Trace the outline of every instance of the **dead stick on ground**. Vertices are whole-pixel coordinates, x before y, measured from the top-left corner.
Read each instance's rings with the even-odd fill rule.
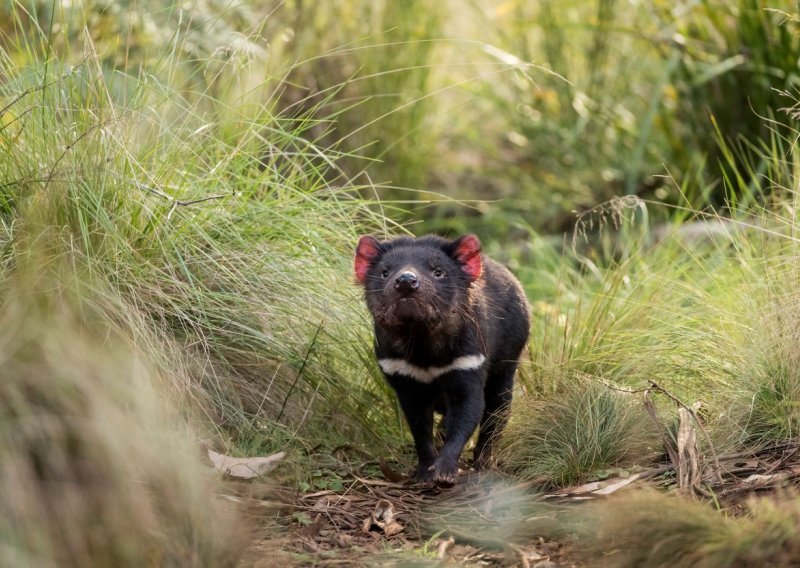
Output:
[[[674,464],[665,464],[644,471],[639,473],[639,479],[645,479],[658,476],[671,471],[674,471],[676,468]]]
[[[652,379],[650,388],[642,389],[628,389],[622,388],[606,383],[606,386],[611,389],[629,394],[644,393],[644,401],[645,409],[653,420],[660,434],[664,440],[666,448],[671,460],[677,469],[679,459],[677,455],[667,442],[666,432],[658,419],[655,411],[655,407],[649,397],[650,390],[654,390],[665,395],[687,411],[701,430],[709,446],[715,465],[715,476],[718,482],[722,483],[721,470],[721,464],[712,441],[709,433],[700,420],[695,411],[681,400],[654,381]]]
[[[722,470],[720,462],[713,443],[710,434],[702,423],[694,409],[687,405],[681,400],[654,381],[650,381],[652,388],[662,393],[686,410],[690,414],[697,425],[701,430],[708,444],[715,466],[715,477],[719,483],[723,483],[721,472]]]
[[[680,460],[675,449],[670,442],[670,439],[668,433],[661,422],[658,418],[656,409],[654,404],[650,397],[650,389],[645,389],[643,393],[643,404],[646,411],[656,427],[664,445],[674,469],[679,467]]]
[[[795,447],[792,451],[785,455],[767,470],[764,474],[770,474],[782,467],[798,454],[800,451],[800,447]]]

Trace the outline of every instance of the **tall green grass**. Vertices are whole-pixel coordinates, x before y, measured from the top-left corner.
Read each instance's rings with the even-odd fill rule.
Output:
[[[271,113],[271,101],[234,106],[232,97],[212,98],[212,93],[185,91],[187,78],[167,58],[152,62],[155,74],[130,83],[126,99],[116,102],[99,60],[91,56],[72,67],[56,56],[39,64],[37,47],[29,42],[14,52],[30,58],[28,67],[11,66],[12,53],[5,54],[3,100],[7,101],[2,136],[2,201],[9,252],[6,263],[13,270],[17,244],[50,227],[52,256],[70,255],[85,259],[87,283],[107,282],[149,320],[153,328],[168,335],[196,357],[194,377],[213,400],[215,423],[236,433],[266,421],[281,419],[262,433],[278,444],[316,424],[336,424],[344,439],[375,442],[385,418],[381,386],[364,362],[370,346],[362,325],[365,317],[349,275],[350,246],[358,234],[354,222],[375,226],[375,217],[350,189],[330,186],[329,174],[337,175],[336,154],[301,137],[314,117],[282,117]],[[231,81],[254,71],[231,64],[223,70]],[[91,55],[94,46],[87,37],[84,50]],[[175,73],[176,86],[165,83]],[[353,431],[353,423],[368,426]]]
[[[342,167],[352,175],[364,173],[381,185],[376,189],[383,199],[409,199],[409,190],[425,189],[429,173],[436,161],[436,142],[439,130],[435,116],[439,111],[439,103],[431,96],[439,86],[433,75],[442,70],[437,51],[448,6],[414,0],[402,3],[385,0],[359,1],[337,1],[311,5],[301,2],[287,2],[278,7],[267,23],[281,30],[287,41],[281,46],[280,59],[291,65],[280,104],[294,114],[318,105],[318,114],[326,119],[326,127],[318,129],[328,143],[335,143],[350,153],[351,157],[342,161]]]
[[[543,485],[570,485],[602,472],[607,476],[611,470],[649,463],[658,451],[658,444],[653,425],[649,423],[639,400],[608,388],[604,385],[575,376],[564,378],[563,384],[548,396],[523,398],[514,408],[511,421],[504,437],[505,443],[501,451],[501,460],[508,469],[520,478],[537,480]]]
[[[527,477],[571,483],[626,457],[645,464],[653,458],[653,437],[648,447],[641,436],[654,424],[642,414],[631,421],[628,404],[642,411],[642,394],[649,389],[659,406],[662,431],[670,431],[678,405],[701,404],[704,424],[696,425],[705,460],[725,451],[740,451],[795,439],[797,431],[797,305],[797,236],[795,155],[773,151],[784,146],[776,141],[757,157],[769,166],[761,177],[731,176],[729,183],[741,183],[733,192],[753,204],[768,192],[773,194],[769,208],[740,207],[732,218],[695,210],[653,230],[643,212],[659,205],[629,198],[607,204],[581,219],[574,246],[548,285],[535,288],[540,298],[532,304],[533,323],[529,365],[523,364],[520,382],[524,390],[515,407],[506,462]],[[584,244],[583,228],[595,230],[591,243]],[[572,467],[578,456],[585,456],[583,467]],[[793,118],[786,116],[784,126],[791,129]],[[582,408],[591,397],[594,401],[589,410]]]
[[[749,179],[765,170],[757,149],[772,142],[768,120],[791,102],[786,96],[797,82],[794,5],[789,1],[685,2],[628,8],[613,0],[532,4],[516,1],[469,5],[374,2],[332,2],[312,7],[302,2],[284,2],[276,6],[208,0],[186,9],[149,2],[134,8],[75,2],[65,5],[36,1],[23,11],[6,6],[3,28],[9,37],[20,37],[39,27],[39,49],[70,53],[70,62],[80,61],[84,21],[114,98],[127,96],[141,72],[231,125],[265,105],[276,115],[298,119],[303,125],[295,140],[301,154],[306,140],[343,151],[337,170],[325,172],[328,180],[343,185],[378,183],[363,194],[401,200],[423,223],[419,230],[459,231],[466,224],[486,238],[520,239],[529,230],[558,232],[573,225],[573,209],[584,210],[622,193],[680,205],[686,196],[698,210],[710,201],[722,207],[730,190],[719,179],[737,170]],[[669,172],[689,193],[685,194],[659,177]],[[717,140],[739,149],[734,165]],[[480,205],[442,200],[440,196],[468,201],[483,200]]]
[[[739,173],[755,186],[759,184],[757,177],[765,172],[770,159],[763,156],[763,147],[774,141],[774,130],[782,137],[790,137],[792,131],[781,118],[782,110],[792,105],[792,96],[800,81],[797,59],[800,54],[795,3],[786,1],[740,0],[733,2],[706,0],[673,6],[657,6],[654,11],[658,25],[672,34],[671,42],[664,42],[659,47],[662,53],[671,51],[677,63],[672,80],[675,99],[672,104],[664,106],[660,116],[663,128],[667,131],[672,162],[690,163],[692,154],[700,152],[708,156],[708,164],[696,203],[701,204],[709,200],[717,207],[725,207],[728,189],[714,181],[727,174]],[[742,188],[741,195],[746,196],[752,192]],[[738,149],[734,156],[730,156],[729,148]],[[718,144],[716,138],[719,133],[724,143]],[[714,129],[707,128],[713,121]]]
[[[341,186],[340,151],[319,146],[305,135],[318,121],[312,114],[280,115],[271,92],[282,82],[248,59],[260,38],[230,44],[226,61],[212,54],[186,62],[193,35],[183,27],[129,67],[108,54],[88,33],[69,38],[69,25],[88,25],[95,12],[73,4],[68,18],[38,21],[22,4],[11,4],[0,44],[0,297],[4,323],[0,337],[3,379],[0,400],[8,421],[2,429],[3,481],[11,489],[0,502],[4,512],[2,554],[7,563],[41,562],[48,565],[139,564],[232,565],[243,550],[234,516],[215,505],[219,489],[198,457],[201,437],[222,450],[243,454],[294,448],[293,461],[307,446],[345,446],[382,454],[401,431],[374,365],[365,312],[351,277],[351,248],[361,230],[389,232],[389,225],[360,198],[352,185]],[[168,24],[182,18],[177,12],[154,14]],[[215,20],[191,23],[200,35]]]
[[[767,171],[760,150],[773,142],[773,128],[786,138],[791,132],[781,125],[780,109],[791,106],[791,95],[798,80],[797,61],[800,51],[796,31],[796,7],[792,1],[680,2],[630,5],[612,0],[588,2],[521,2],[473,3],[473,11],[453,14],[448,31],[464,34],[484,49],[461,48],[451,60],[471,63],[449,73],[461,77],[491,63],[508,66],[504,72],[490,72],[461,86],[441,101],[440,112],[452,105],[471,118],[467,121],[455,121],[442,133],[441,160],[431,179],[435,189],[462,198],[499,199],[474,209],[460,209],[481,234],[514,236],[517,229],[530,226],[539,232],[559,232],[573,228],[575,210],[584,211],[618,195],[629,194],[668,204],[702,209],[710,203],[722,209],[733,191],[745,199],[759,183],[757,177]],[[452,228],[452,207],[442,207],[432,226]],[[750,188],[721,182],[737,172],[752,184]],[[671,216],[665,209],[653,208],[651,214],[663,219]],[[676,178],[678,185],[665,181],[664,175]],[[727,148],[737,148],[733,162]]]

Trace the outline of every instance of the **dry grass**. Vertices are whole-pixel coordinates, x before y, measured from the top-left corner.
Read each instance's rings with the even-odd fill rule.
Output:
[[[747,513],[735,519],[715,510],[707,504],[655,493],[638,492],[595,506],[590,516],[597,521],[598,530],[589,556],[598,560],[604,566],[625,567],[636,566],[726,568],[756,566],[795,567],[800,550],[800,539],[796,536],[800,523],[800,500],[795,496],[787,495],[751,502]]]
[[[108,317],[121,306],[106,299],[79,296],[57,279],[40,275],[31,279],[13,279],[3,296],[0,338],[0,407],[4,418],[0,427],[0,483],[5,488],[0,497],[0,564],[11,566],[113,566],[170,565],[233,566],[241,551],[243,533],[234,513],[220,502],[218,482],[200,458],[198,435],[189,428],[186,419],[187,382],[176,364],[169,372],[159,366],[149,351],[160,339],[140,334],[123,338],[118,327],[108,327]],[[177,349],[171,355],[180,359]]]

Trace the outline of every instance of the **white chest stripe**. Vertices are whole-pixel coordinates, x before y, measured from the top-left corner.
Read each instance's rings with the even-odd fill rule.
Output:
[[[477,369],[485,362],[485,355],[469,355],[459,357],[454,360],[448,365],[441,367],[431,367],[423,368],[413,365],[402,359],[380,359],[378,362],[383,372],[389,375],[399,375],[406,376],[423,383],[429,383],[440,376],[452,371],[461,370],[463,371]]]

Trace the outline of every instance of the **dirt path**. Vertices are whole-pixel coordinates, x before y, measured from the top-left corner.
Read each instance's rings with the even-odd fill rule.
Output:
[[[705,476],[718,479],[718,483],[677,490],[678,474],[670,463],[568,488],[542,493],[534,483],[522,483],[498,474],[461,473],[458,484],[452,489],[390,481],[379,475],[343,477],[341,488],[299,493],[283,493],[274,509],[274,525],[281,528],[264,532],[248,553],[243,566],[371,566],[392,564],[422,566],[454,565],[475,566],[517,566],[528,568],[585,567],[597,564],[575,540],[587,518],[598,519],[583,514],[588,503],[604,506],[607,499],[648,488],[679,494],[714,495],[716,505],[734,517],[747,497],[770,494],[779,488],[796,485],[800,475],[800,443],[791,443],[746,455],[719,456],[719,470]]]
[[[280,512],[280,521],[289,530],[279,537],[265,536],[252,549],[245,564],[272,566],[280,558],[287,564],[325,566],[372,566],[392,563],[435,566],[446,560],[447,564],[485,566],[515,566],[543,568],[584,566],[572,557],[568,538],[562,534],[560,539],[546,536],[558,524],[555,509],[539,501],[528,485],[511,483],[499,477],[462,474],[456,487],[444,490],[429,486],[417,486],[374,478],[352,477],[341,491],[325,490],[299,495]]]

